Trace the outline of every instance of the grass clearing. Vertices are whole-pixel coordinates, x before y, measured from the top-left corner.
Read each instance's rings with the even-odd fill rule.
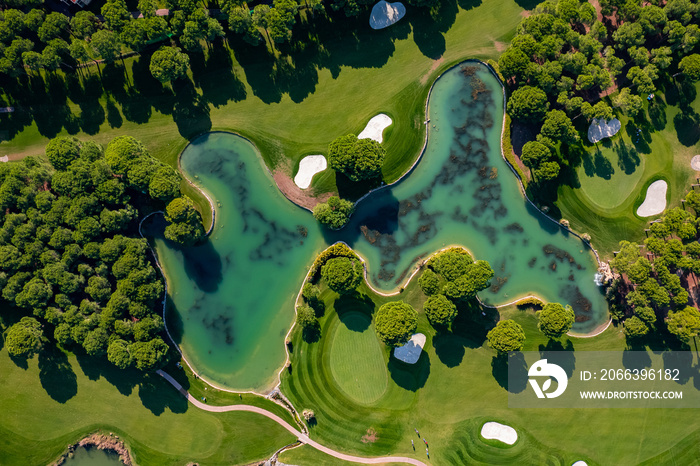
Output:
[[[364,405],[371,404],[377,401],[386,392],[388,375],[381,348],[371,324],[371,315],[360,312],[352,311],[343,314],[340,318],[340,323],[335,327],[330,350],[330,365],[334,379],[344,393],[359,404]]]

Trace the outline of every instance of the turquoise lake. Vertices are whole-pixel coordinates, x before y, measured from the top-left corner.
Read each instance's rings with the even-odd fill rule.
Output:
[[[123,466],[123,463],[119,459],[119,455],[114,452],[102,450],[94,448],[77,447],[71,457],[67,459],[62,465],[67,466]]]
[[[430,100],[429,144],[418,165],[399,183],[371,194],[360,203],[350,223],[340,232],[323,231],[310,214],[287,200],[279,191],[255,148],[246,140],[229,133],[211,133],[194,140],[182,154],[181,166],[186,175],[215,201],[216,222],[209,240],[198,248],[173,249],[158,235],[154,235],[158,257],[168,279],[168,296],[176,311],[167,317],[172,334],[198,373],[216,384],[234,389],[263,391],[273,387],[285,358],[284,339],[294,318],[294,300],[309,267],[320,250],[337,241],[345,241],[367,259],[372,286],[387,292],[399,288],[420,259],[448,245],[459,244],[468,248],[477,259],[489,260],[496,274],[491,287],[478,295],[488,304],[502,304],[532,293],[548,300],[573,305],[577,315],[574,332],[586,333],[608,320],[608,309],[600,289],[593,281],[598,266],[592,253],[577,237],[568,234],[527,203],[516,180],[500,153],[500,137],[503,119],[503,93],[497,80],[483,65],[468,62],[445,73],[435,85]],[[149,229],[163,221],[153,220]]]

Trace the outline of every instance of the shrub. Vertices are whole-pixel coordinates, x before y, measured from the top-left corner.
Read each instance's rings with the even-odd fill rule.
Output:
[[[318,275],[323,265],[330,259],[336,257],[345,257],[359,260],[358,256],[344,243],[335,243],[320,253],[314,262],[309,280],[314,282],[318,279]]]
[[[507,320],[499,321],[496,326],[488,332],[487,337],[489,343],[498,353],[503,354],[512,351],[518,351],[522,350],[524,344],[525,336],[523,329],[518,323],[509,319]]]
[[[313,210],[313,215],[315,219],[328,228],[336,230],[341,228],[347,224],[354,210],[354,204],[350,201],[342,199],[336,196],[331,196],[326,203],[320,203],[315,206]]]

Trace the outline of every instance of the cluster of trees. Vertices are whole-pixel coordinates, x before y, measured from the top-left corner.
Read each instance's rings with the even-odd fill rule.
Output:
[[[474,299],[479,291],[486,289],[489,285],[494,273],[489,263],[482,260],[474,262],[472,258],[467,251],[461,248],[450,248],[435,255],[428,260],[426,269],[421,275],[418,282],[424,294],[428,296],[423,309],[431,324],[438,328],[449,328],[458,314],[457,304]]]
[[[654,91],[659,76],[675,67],[692,79],[700,78],[700,56],[689,56],[700,40],[700,18],[698,6],[688,0],[670,0],[666,2],[642,2],[638,0],[600,0],[605,22],[598,21],[595,9],[590,2],[576,0],[548,0],[536,7],[532,15],[522,20],[509,48],[499,58],[499,70],[513,91],[506,109],[513,120],[534,127],[538,132],[536,139],[522,147],[522,162],[530,168],[534,181],[543,182],[557,179],[561,165],[571,163],[568,147],[580,139],[571,121],[581,117],[589,121],[594,118],[613,118],[613,109],[600,98],[615,84],[619,90],[611,99],[612,105],[633,117],[643,109],[643,97]]]
[[[339,198],[338,196],[331,196],[327,201],[316,205],[313,210],[313,215],[315,219],[328,228],[336,230],[345,226],[348,222],[354,210],[354,205],[351,201]]]
[[[660,220],[653,222],[647,232],[648,236],[642,245],[627,241],[620,242],[620,250],[609,263],[618,276],[606,293],[613,318],[623,323],[626,335],[630,338],[641,338],[665,324],[668,330],[682,341],[686,341],[698,332],[687,330],[693,326],[680,323],[693,321],[696,317],[700,320],[697,309],[688,306],[689,296],[688,290],[692,283],[697,284],[697,276],[700,271],[700,244],[697,240],[698,219],[696,215],[700,210],[700,196],[693,190],[687,195],[685,204],[691,207],[696,213],[679,208],[670,209]]]
[[[111,142],[105,151],[97,144],[64,137],[52,140],[45,149],[50,165],[29,157],[19,163],[0,165],[0,282],[3,318],[7,321],[17,321],[5,332],[5,345],[12,356],[26,357],[38,350],[45,339],[53,339],[65,348],[80,348],[91,356],[104,357],[120,368],[134,366],[143,370],[152,370],[163,363],[169,348],[161,337],[164,321],[155,311],[164,291],[163,282],[151,263],[147,241],[138,235],[138,205],[150,210],[179,195],[179,178],[175,178],[147,153],[141,144],[131,138],[118,138]]]

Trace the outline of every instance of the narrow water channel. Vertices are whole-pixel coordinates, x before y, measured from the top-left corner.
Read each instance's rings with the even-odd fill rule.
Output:
[[[503,95],[498,81],[483,65],[470,62],[446,72],[435,85],[430,100],[429,144],[423,157],[413,171],[398,184],[375,193],[361,202],[351,223],[340,232],[322,231],[308,212],[290,203],[278,190],[253,146],[241,137],[225,133],[212,133],[196,139],[181,156],[182,170],[215,200],[217,221],[210,239],[202,246],[177,251],[156,235],[157,254],[168,278],[169,298],[177,311],[172,325],[183,350],[198,372],[218,384],[237,389],[268,389],[284,360],[284,337],[294,317],[293,302],[303,278],[318,251],[341,239],[368,259],[372,285],[387,292],[397,288],[411,271],[416,261],[447,245],[459,244],[469,248],[477,259],[489,260],[496,273],[491,288],[479,294],[484,301],[497,306],[533,292],[549,301],[572,304],[578,317],[573,330],[586,333],[607,320],[607,306],[593,278],[597,268],[593,254],[577,237],[568,234],[528,204],[500,151],[500,136],[503,118]]]

